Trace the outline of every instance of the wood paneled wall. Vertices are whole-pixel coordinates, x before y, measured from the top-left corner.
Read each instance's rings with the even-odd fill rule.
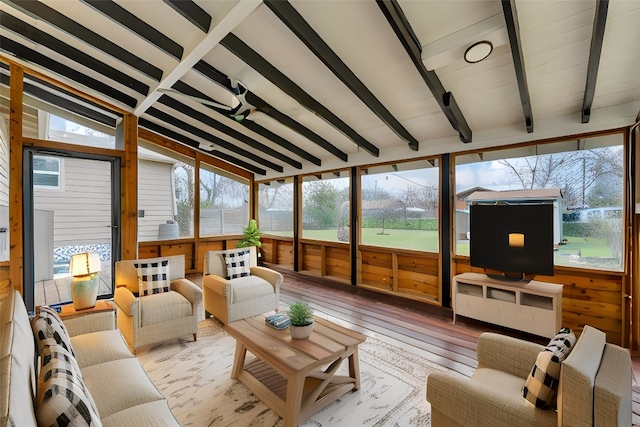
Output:
[[[359,275],[358,286],[380,291],[391,294],[424,301],[440,305],[439,288],[439,255],[420,252],[413,252],[387,248],[361,247],[359,251],[359,264],[358,269]]]

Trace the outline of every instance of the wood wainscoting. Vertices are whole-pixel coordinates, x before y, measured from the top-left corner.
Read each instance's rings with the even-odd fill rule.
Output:
[[[396,295],[437,305],[441,304],[441,296],[439,264],[440,260],[438,254],[361,245],[358,252],[356,286],[392,295]],[[351,272],[350,247],[349,243],[320,241],[301,239],[298,244],[299,252],[297,272],[311,276],[326,278],[347,284],[351,284]],[[292,238],[263,237],[261,250],[264,261],[285,269],[294,270],[294,243]]]

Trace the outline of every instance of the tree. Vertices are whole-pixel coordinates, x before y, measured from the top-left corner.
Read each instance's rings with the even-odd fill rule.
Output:
[[[303,193],[304,205],[304,221],[309,223],[311,227],[319,229],[325,229],[337,226],[339,217],[340,197],[340,191],[335,188],[330,182],[324,181],[315,181],[306,183]]]
[[[212,172],[200,169],[200,202],[201,208],[216,208],[221,209],[238,207],[242,203],[248,198],[248,186],[243,183]]]
[[[260,185],[260,193],[258,198],[260,205],[260,209],[269,209],[274,208],[289,209],[289,210],[293,208],[293,184],[287,184],[277,185]]]
[[[409,207],[421,208],[432,217],[437,217],[438,199],[438,188],[435,186],[424,186],[420,187],[414,186],[410,186],[407,190],[405,203]]]
[[[520,158],[499,160],[498,163],[505,167],[504,183],[513,189],[532,189],[556,187],[563,189],[570,197],[570,206],[586,206],[586,197],[591,187],[602,177],[611,177],[622,179],[623,173],[623,155],[621,146],[585,150],[524,157]],[[611,185],[622,188],[621,180],[608,181]]]
[[[591,187],[588,193],[587,199],[587,203],[590,208],[616,206],[621,206],[622,196],[622,185],[616,177],[608,176],[603,176],[596,180]]]

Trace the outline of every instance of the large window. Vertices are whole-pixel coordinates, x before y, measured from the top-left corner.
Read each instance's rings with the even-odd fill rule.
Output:
[[[468,197],[477,191],[503,191],[501,198],[507,198],[510,191],[519,190],[519,200],[526,199],[528,193],[532,194],[531,199],[537,199],[536,190],[548,189],[547,193],[553,193],[545,202],[552,202],[556,208],[555,227],[555,265],[618,271],[623,271],[624,251],[623,191],[624,181],[623,135],[612,135],[565,142],[492,151],[456,157],[456,233],[457,239],[456,254],[469,255],[468,214]],[[490,193],[483,193],[483,198],[490,198]]]
[[[312,175],[303,177],[302,190],[302,237],[310,239],[349,242],[349,193],[350,183],[348,171],[337,172],[325,173],[321,175]]]
[[[438,223],[439,171],[437,160],[420,161],[391,165],[370,167],[361,171],[361,243],[367,245],[434,252],[439,251]]]
[[[249,221],[249,186],[247,181],[215,168],[205,163],[200,163],[200,236],[208,236],[226,234],[240,234]]]
[[[258,184],[259,224],[262,233],[278,236],[293,237],[293,208],[294,210],[293,197],[294,193],[293,178],[285,180],[272,181]]]
[[[121,116],[107,109],[92,103],[75,100],[70,103],[71,107],[67,109],[56,105],[62,99],[72,99],[70,93],[62,89],[53,87],[35,76],[24,74],[23,120],[23,137],[62,142],[91,147],[115,149],[115,126]]]
[[[138,154],[138,241],[169,240],[194,236],[193,222],[194,208],[194,160],[146,142],[140,140]]]

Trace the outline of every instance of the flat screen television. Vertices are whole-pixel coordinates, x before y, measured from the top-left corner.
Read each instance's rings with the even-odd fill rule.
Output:
[[[473,204],[470,208],[470,265],[488,270],[497,270],[500,274],[487,274],[491,277],[516,280],[523,279],[526,274],[554,275],[553,237],[554,233],[553,204]]]

